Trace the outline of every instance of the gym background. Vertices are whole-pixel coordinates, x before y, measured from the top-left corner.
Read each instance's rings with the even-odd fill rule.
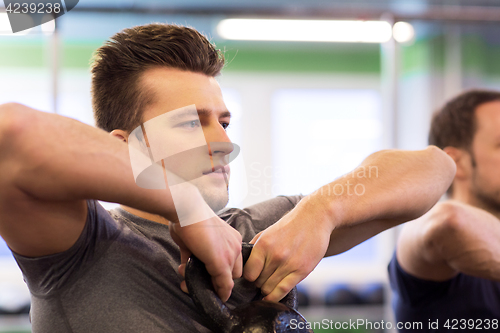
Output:
[[[229,206],[244,207],[280,194],[306,194],[353,169],[370,153],[386,148],[419,149],[426,146],[430,116],[445,100],[466,88],[500,88],[500,1],[496,0],[310,0],[210,0],[81,0],[76,8],[58,19],[13,36],[2,3],[0,7],[0,103],[16,101],[44,111],[58,113],[92,125],[89,66],[93,52],[109,37],[123,28],[154,22],[166,22],[192,26],[210,37],[225,54],[227,65],[219,79],[228,108],[234,115],[229,131],[232,140],[242,147],[241,157],[234,162]],[[397,230],[389,230],[338,256],[323,260],[313,273],[300,284],[301,300],[300,312],[311,322],[329,320],[341,322],[360,319],[374,322],[393,321],[386,269],[394,248]],[[350,32],[347,28],[343,41],[273,41],[230,39],[221,30],[220,21],[234,18],[333,20],[369,20],[384,22],[392,31],[373,42],[346,41]],[[28,317],[29,295],[20,272],[4,242],[0,238],[0,332],[31,332]],[[391,329],[319,329],[314,332],[391,332]],[[365,177],[376,177],[375,170],[370,170]],[[340,34],[327,31],[326,36]]]

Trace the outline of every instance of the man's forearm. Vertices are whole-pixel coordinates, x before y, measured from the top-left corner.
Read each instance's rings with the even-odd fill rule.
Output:
[[[279,221],[268,228],[254,238],[255,246],[245,268],[245,278],[256,283],[266,295],[266,299],[274,301],[281,299],[289,290],[311,272],[324,255],[331,255],[343,252],[384,230],[399,223],[416,218],[432,207],[446,190],[454,177],[455,164],[445,153],[434,147],[421,151],[382,151],[369,156],[356,170],[323,187],[300,201],[296,207]]]
[[[332,255],[345,251],[382,231],[401,223],[417,218],[426,212],[436,203],[452,182],[455,171],[455,164],[444,152],[434,146],[420,151],[409,151],[389,150],[378,152],[369,156],[358,168],[333,182],[324,186],[306,198],[310,207],[328,207],[317,217],[325,223],[331,223],[332,233],[327,255]]]
[[[138,187],[135,183],[130,162],[127,145],[103,131],[65,117],[33,110],[17,104],[2,105],[0,113],[2,130],[0,145],[4,154],[1,158],[3,172],[9,176],[14,186],[36,199],[52,201],[73,201],[90,198],[121,203],[139,209],[162,215],[175,220],[174,206],[168,190],[149,190]]]

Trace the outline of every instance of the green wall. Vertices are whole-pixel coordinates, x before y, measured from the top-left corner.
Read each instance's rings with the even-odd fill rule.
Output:
[[[246,42],[220,42],[216,45],[224,51],[227,63],[225,71],[263,71],[286,72],[354,73],[375,74],[380,73],[380,50],[378,44],[348,44],[304,43],[284,43],[268,42],[264,43]],[[4,38],[0,43],[0,67],[42,67],[48,65],[50,52],[50,40],[46,38],[23,41],[18,40],[14,41]],[[444,65],[444,36],[438,36],[416,41],[412,46],[401,46],[401,68],[403,74],[410,74],[425,71],[430,68],[441,70]],[[462,41],[462,60],[465,71],[470,70],[482,73],[486,76],[500,76],[500,45],[490,45],[479,36],[463,36]],[[88,68],[94,51],[103,43],[99,41],[66,41],[61,44],[62,55],[61,62],[63,68]]]
[[[380,69],[380,59],[379,48],[378,44],[368,45],[315,45],[291,44],[279,45],[253,45],[218,43],[218,47],[223,50],[227,61],[226,71],[267,71],[290,72],[333,72],[356,73],[378,73]],[[50,46],[47,39],[44,43],[40,40],[28,42],[16,42],[0,41],[0,67],[42,67],[48,64]],[[62,43],[62,68],[88,68],[93,52],[101,45],[101,41],[97,42],[68,42]]]
[[[401,47],[401,69],[403,75],[409,75],[424,72],[430,69],[441,72],[444,68],[445,58],[445,40],[444,36],[437,36],[432,38],[420,40],[409,46],[405,46]],[[486,77],[496,77],[500,76],[500,45],[488,44],[481,36],[465,35],[461,39],[461,46],[462,68],[465,73],[470,72],[478,73]]]

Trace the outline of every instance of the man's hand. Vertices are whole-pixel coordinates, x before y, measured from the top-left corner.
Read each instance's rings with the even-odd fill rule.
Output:
[[[405,225],[400,234],[397,246],[397,259],[403,269],[407,272],[421,279],[437,281],[445,281],[451,279],[461,272],[465,274],[496,281],[500,281],[500,245],[498,241],[500,234],[500,219],[482,209],[453,200],[448,200],[437,204],[429,213],[419,219]]]
[[[278,301],[288,294],[290,290],[310,273],[324,256],[327,250],[333,225],[325,217],[331,215],[326,211],[326,205],[317,205],[305,198],[298,204],[296,208],[273,225],[255,236],[251,243],[255,244],[250,257],[244,268],[244,276],[247,280],[255,282],[265,296],[264,300]]]
[[[190,255],[193,254],[204,263],[208,272],[212,277],[214,288],[223,302],[229,300],[234,283],[233,279],[241,277],[242,273],[242,259],[241,252],[242,238],[239,232],[218,217],[215,216],[207,220],[182,227],[179,223],[171,223],[169,228],[173,239],[180,247],[181,255],[181,264],[179,267],[179,273],[184,277],[185,266]],[[184,280],[180,285],[184,293],[188,291]]]

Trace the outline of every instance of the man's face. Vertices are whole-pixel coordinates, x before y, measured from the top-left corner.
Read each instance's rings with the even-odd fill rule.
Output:
[[[230,123],[230,115],[225,106],[219,84],[214,78],[201,74],[169,68],[153,68],[145,72],[141,78],[140,87],[153,95],[153,103],[146,107],[143,114],[142,122],[151,121],[157,129],[154,133],[146,132],[150,147],[164,146],[160,148],[171,157],[164,160],[168,170],[174,174],[196,186],[209,206],[215,211],[222,209],[228,202],[228,191],[229,167],[227,163],[227,156],[233,149],[225,130]],[[179,112],[175,110],[195,104],[197,112]]]
[[[500,101],[495,101],[481,104],[475,111],[477,129],[473,140],[472,147],[473,157],[475,161],[475,165],[472,169],[470,191],[472,198],[476,201],[478,206],[494,213],[500,213]]]

